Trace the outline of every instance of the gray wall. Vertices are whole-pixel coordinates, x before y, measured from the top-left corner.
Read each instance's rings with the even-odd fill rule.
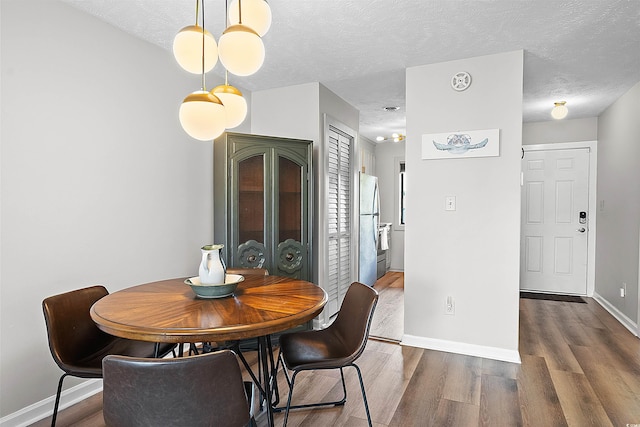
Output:
[[[624,316],[637,326],[639,321],[638,314],[638,288],[640,211],[640,83],[638,83],[600,115],[598,122],[598,160],[597,183],[598,215],[596,253],[596,293],[605,300],[613,311]],[[623,283],[627,283],[627,294],[625,298],[620,297],[620,288]]]
[[[197,272],[201,245],[211,243],[212,233],[212,151],[211,144],[190,139],[181,129],[177,116],[179,104],[188,93],[199,88],[199,79],[180,70],[169,52],[132,37],[115,28],[59,2],[1,0],[2,62],[1,196],[0,353],[0,418],[54,395],[60,371],[49,355],[41,302],[47,296],[95,284],[103,284],[111,291],[153,280],[191,275]],[[39,409],[51,411],[51,400]],[[81,381],[69,379],[66,388]]]
[[[520,212],[520,172],[521,168],[523,51],[505,53],[407,69],[407,123],[406,166],[409,179],[407,194],[407,221],[405,236],[405,339],[408,344],[505,360],[518,361],[518,327]],[[430,160],[421,160],[421,135],[431,133],[500,128],[500,155],[496,157]],[[459,71],[468,71],[474,81],[465,92],[455,92],[450,86],[451,77]],[[455,301],[455,316],[444,315],[446,296],[452,296]],[[457,211],[445,211],[445,196],[457,196]]]

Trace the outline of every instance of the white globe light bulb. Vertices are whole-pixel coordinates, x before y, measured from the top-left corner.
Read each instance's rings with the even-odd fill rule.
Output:
[[[264,44],[258,34],[249,27],[242,25],[232,25],[225,30],[219,41],[219,53],[220,61],[229,72],[238,76],[248,76],[253,74],[258,71],[264,62],[265,54]]]
[[[242,10],[242,24],[250,27],[261,37],[265,35],[270,28],[272,20],[272,15],[270,7],[265,0],[242,0],[241,4]],[[234,0],[229,7],[229,21],[230,25],[240,24],[239,19],[240,13],[238,4],[238,0]]]
[[[224,107],[222,103],[217,97],[206,91],[196,91],[186,97],[180,107],[179,112],[179,119],[182,126],[186,133],[195,139],[203,141],[207,141],[215,139],[224,132],[226,119]]]
[[[226,84],[215,87],[211,92],[221,100],[225,108],[226,116],[226,123],[225,125],[226,129],[231,129],[236,127],[242,123],[246,117],[248,108],[246,100],[243,97],[241,92],[236,88]]]
[[[202,27],[195,25],[185,27],[178,32],[174,39],[173,46],[173,50],[174,56],[181,67],[187,71],[194,74],[200,74],[203,72],[202,63],[202,57],[203,53],[202,44],[203,42]],[[204,33],[204,55],[205,59],[204,64],[204,72],[207,72],[214,68],[218,59],[218,48],[215,40],[211,33],[205,30]]]

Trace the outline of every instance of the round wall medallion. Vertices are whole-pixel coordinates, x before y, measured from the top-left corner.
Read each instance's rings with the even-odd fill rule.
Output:
[[[469,73],[465,72],[458,72],[452,77],[451,81],[451,85],[454,90],[459,91],[463,91],[469,87],[471,83],[471,77]]]

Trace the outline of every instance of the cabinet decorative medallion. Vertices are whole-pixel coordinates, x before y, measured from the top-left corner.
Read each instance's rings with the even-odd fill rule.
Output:
[[[261,243],[254,240],[250,240],[239,245],[237,250],[240,266],[248,268],[263,268],[266,261],[265,255],[266,251],[265,246]]]
[[[289,273],[293,273],[301,268],[303,259],[304,249],[301,243],[292,239],[288,239],[279,244],[277,249],[278,257],[278,267],[283,270]]]

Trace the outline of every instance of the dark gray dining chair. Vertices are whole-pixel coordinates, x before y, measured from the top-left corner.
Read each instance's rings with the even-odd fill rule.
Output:
[[[367,342],[372,319],[378,299],[378,292],[373,288],[358,282],[354,282],[349,287],[334,322],[324,330],[303,331],[284,334],[280,337],[280,350],[278,364],[283,363],[285,376],[289,387],[289,393],[286,406],[275,410],[285,410],[284,425],[286,426],[290,409],[343,405],[346,401],[347,393],[344,377],[343,368],[349,366],[354,367],[358,375],[361,391],[369,425],[372,425],[363,379],[360,369],[355,363],[364,350]],[[343,398],[337,401],[295,405],[291,405],[295,379],[298,373],[309,370],[320,370],[323,369],[340,369],[343,392]],[[290,378],[287,369],[294,372]]]
[[[223,426],[227,427],[256,426],[250,408],[251,394],[247,394],[236,355],[231,350],[222,350],[217,352],[187,357],[164,359],[135,358],[123,356],[108,356],[103,361],[103,414],[106,425],[112,427],[203,426]]]
[[[46,298],[42,304],[46,326],[50,351],[55,362],[63,372],[58,384],[51,425],[55,427],[64,377],[71,376],[88,379],[102,377],[102,360],[106,355],[115,354],[143,357],[154,357],[158,351],[157,356],[162,357],[172,351],[174,344],[162,344],[157,346],[153,343],[119,338],[105,333],[99,329],[90,317],[90,308],[97,301],[109,293],[104,286],[98,285],[64,293]]]

